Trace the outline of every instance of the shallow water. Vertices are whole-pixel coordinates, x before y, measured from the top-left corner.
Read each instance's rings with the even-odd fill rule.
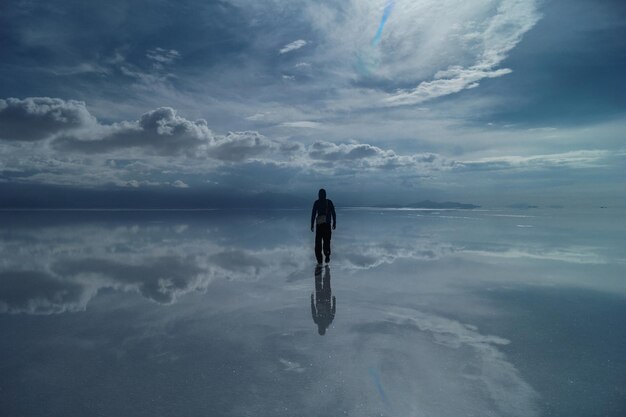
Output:
[[[331,267],[315,270],[308,211],[0,212],[0,415],[5,416],[453,416],[626,416],[626,273],[626,222],[622,212],[609,210],[509,210],[446,211],[338,209],[338,229],[333,233]]]

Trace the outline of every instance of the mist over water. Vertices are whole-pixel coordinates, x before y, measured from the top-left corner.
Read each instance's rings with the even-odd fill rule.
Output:
[[[613,209],[426,210],[338,209],[330,266],[316,271],[308,210],[226,211],[53,211],[0,213],[0,406],[1,416],[133,415],[244,416],[316,416],[320,415],[387,416],[623,416],[626,412],[623,317],[626,313],[626,224],[623,213]],[[316,300],[336,299],[336,313],[323,337],[312,317],[312,295]],[[323,295],[315,280],[322,277],[326,286]]]

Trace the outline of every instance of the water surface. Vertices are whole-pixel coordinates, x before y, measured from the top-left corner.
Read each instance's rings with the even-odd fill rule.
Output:
[[[621,212],[609,210],[445,210],[439,211],[338,209],[338,228],[333,235],[333,253],[330,267],[316,270],[308,211],[0,212],[0,416],[339,416],[626,416],[626,330],[622,320],[626,315],[626,222]]]

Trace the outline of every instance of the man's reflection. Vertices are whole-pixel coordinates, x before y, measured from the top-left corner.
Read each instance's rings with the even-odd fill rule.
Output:
[[[322,267],[318,266],[315,270],[315,294],[311,294],[311,308],[313,320],[317,325],[319,334],[323,336],[334,319],[336,310],[336,300],[331,291],[330,279],[331,279],[329,266]],[[324,273],[322,278],[322,269],[324,269]],[[331,304],[331,297],[332,299],[332,307]]]

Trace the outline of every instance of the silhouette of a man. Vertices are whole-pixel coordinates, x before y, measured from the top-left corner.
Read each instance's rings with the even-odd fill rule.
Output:
[[[326,192],[323,188],[318,191],[318,200],[314,201],[311,217],[311,231],[313,232],[315,224],[316,229],[315,242],[315,254],[318,265],[322,265],[322,251],[325,256],[326,263],[330,263],[331,245],[331,216],[332,218],[332,229],[336,229],[336,215],[334,205],[331,200],[326,198]]]
[[[325,267],[323,279],[322,276],[322,266],[317,266],[315,270],[315,295],[311,293],[311,308],[313,320],[318,327],[318,333],[323,336],[334,319],[336,310],[336,298],[332,295],[330,281],[330,270],[329,265]],[[332,299],[332,306],[331,303],[331,297]]]

